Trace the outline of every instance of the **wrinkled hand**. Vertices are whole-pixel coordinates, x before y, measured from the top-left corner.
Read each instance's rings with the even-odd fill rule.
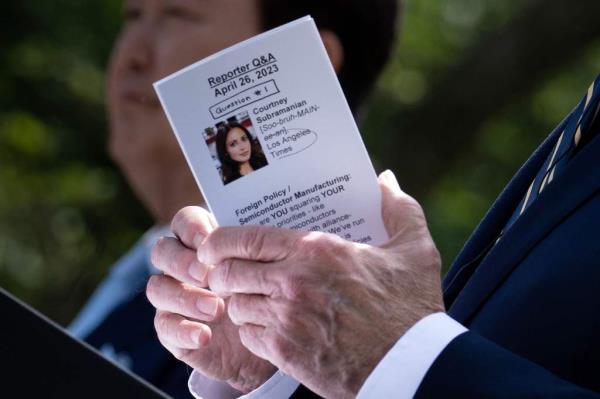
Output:
[[[217,228],[199,245],[198,256],[204,263],[216,265],[209,273],[209,284],[212,290],[223,297],[230,296],[227,313],[238,328],[242,343],[255,354],[269,361],[319,394],[329,397],[354,397],[376,365],[404,332],[422,318],[432,313],[444,310],[440,282],[440,257],[430,235],[422,209],[416,201],[401,191],[392,173],[384,172],[379,179],[382,195],[382,214],[390,239],[384,246],[377,247],[349,242],[330,234],[313,232],[309,233],[259,226]]]
[[[211,291],[204,289],[207,285],[206,277],[210,267],[206,264],[198,261],[196,251],[200,241],[214,229],[215,225],[210,214],[201,208],[189,207],[181,210],[173,219],[172,230],[179,239],[171,238],[162,238],[154,247],[152,253],[152,263],[166,274],[161,276],[154,276],[149,280],[147,288],[147,297],[156,308],[155,325],[159,340],[174,356],[208,377],[226,382],[236,389],[246,393],[265,382],[275,371],[275,367],[268,362],[255,356],[241,344],[238,329],[224,312],[224,302]]]

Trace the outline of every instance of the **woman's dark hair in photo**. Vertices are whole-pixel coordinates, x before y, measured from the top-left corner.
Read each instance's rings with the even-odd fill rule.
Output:
[[[229,122],[218,127],[216,138],[216,144],[217,154],[221,164],[221,172],[224,184],[227,184],[241,177],[240,168],[241,164],[231,158],[227,149],[227,136],[232,129],[237,128],[243,131],[250,143],[251,151],[249,162],[253,170],[257,170],[268,164],[266,158],[258,141],[254,139],[247,129],[237,122]]]

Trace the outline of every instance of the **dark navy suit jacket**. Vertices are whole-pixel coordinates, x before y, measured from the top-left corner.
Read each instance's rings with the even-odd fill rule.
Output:
[[[569,162],[566,168],[540,195],[495,245],[497,238],[543,164],[564,128],[564,121],[534,153],[500,195],[455,260],[443,283],[444,297],[448,314],[470,330],[450,342],[429,370],[416,393],[416,398],[600,398],[600,268],[600,135],[596,134]],[[302,386],[293,397],[308,397],[312,395]]]
[[[547,187],[483,259],[481,255],[497,237],[551,151],[564,127],[564,121],[536,151],[504,190],[466,244],[444,280],[444,297],[449,315],[469,328],[468,332],[456,338],[440,355],[422,381],[416,397],[499,398],[571,398],[600,397],[600,281],[600,135],[596,134],[568,163],[565,170]]]

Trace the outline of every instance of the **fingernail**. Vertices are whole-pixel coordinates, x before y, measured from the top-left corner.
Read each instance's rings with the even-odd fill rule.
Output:
[[[195,260],[190,265],[188,269],[188,274],[194,279],[199,282],[204,282],[206,277],[207,271],[207,269],[204,264],[201,263]]]
[[[191,339],[193,343],[199,346],[201,345],[201,339],[202,331],[198,329],[194,329],[190,334]]]
[[[392,186],[392,188],[397,189],[395,190],[401,191],[401,190],[400,186],[393,172],[389,169],[384,171],[381,175],[388,184]]]
[[[197,248],[201,245],[205,237],[204,235],[197,233],[199,234],[195,234],[193,238],[193,245]]]
[[[203,264],[207,264],[208,263],[207,260],[206,253],[205,249],[202,249],[198,248],[196,252],[197,258],[198,261]]]
[[[217,312],[218,308],[219,298],[213,297],[202,297],[197,300],[196,304],[198,309],[203,313],[210,316],[215,316]]]

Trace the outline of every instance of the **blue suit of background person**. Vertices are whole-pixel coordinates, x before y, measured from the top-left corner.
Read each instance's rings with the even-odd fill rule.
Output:
[[[499,196],[455,260],[443,282],[444,299],[448,315],[469,329],[450,342],[430,367],[416,393],[417,398],[600,398],[600,115],[592,125],[587,141],[565,166],[562,172],[543,191],[505,233],[501,233],[526,193],[534,178],[545,164],[568,122],[569,116],[558,126],[526,162]],[[316,397],[302,385],[294,394],[293,398]]]
[[[170,233],[167,229],[152,229],[135,244],[133,248],[115,263],[105,280],[99,285],[90,299],[69,327],[70,332],[76,337],[84,340],[102,352],[105,356],[125,367],[176,399],[190,399],[194,397],[188,391],[187,383],[191,370],[188,366],[174,358],[160,343],[154,329],[154,321],[155,310],[146,298],[145,291],[146,284],[150,275],[157,272],[150,263],[149,258],[152,245],[161,236]]]

